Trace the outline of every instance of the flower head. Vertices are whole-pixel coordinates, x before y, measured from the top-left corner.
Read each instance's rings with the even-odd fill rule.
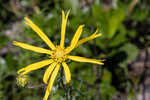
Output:
[[[46,49],[34,46],[28,44],[15,41],[13,41],[14,46],[15,45],[35,52],[42,53],[50,55],[50,58],[42,61],[31,64],[21,69],[17,72],[20,76],[26,75],[28,72],[42,68],[45,66],[49,65],[49,66],[45,72],[43,78],[44,83],[48,84],[45,95],[43,99],[43,100],[47,100],[52,88],[54,81],[56,77],[61,65],[62,65],[63,68],[65,73],[66,83],[69,83],[71,79],[71,74],[68,66],[66,62],[64,62],[68,59],[73,60],[79,62],[86,62],[93,63],[101,65],[103,65],[103,60],[99,60],[86,58],[77,56],[72,56],[69,54],[72,50],[76,48],[80,45],[88,41],[101,36],[102,35],[98,33],[98,30],[97,30],[90,36],[79,40],[80,36],[82,33],[84,25],[80,25],[75,33],[75,34],[71,42],[70,46],[69,46],[65,48],[64,39],[65,41],[65,33],[68,16],[70,11],[69,10],[65,16],[65,14],[63,10],[62,12],[62,16],[61,33],[61,38],[60,45],[56,46],[52,43],[50,39],[46,36],[42,30],[29,19],[26,16],[25,19],[25,23],[31,27],[41,38],[49,47],[51,49]],[[21,82],[19,78],[19,83],[22,84],[22,80]],[[25,85],[24,83],[23,86]]]
[[[27,75],[21,75],[17,77],[17,85],[22,87],[26,87],[24,86],[27,85],[28,81],[28,79]]]

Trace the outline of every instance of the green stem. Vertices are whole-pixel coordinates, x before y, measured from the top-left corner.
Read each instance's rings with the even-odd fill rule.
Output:
[[[69,91],[66,85],[65,83],[64,85],[63,78],[63,68],[61,68],[61,74],[60,72],[61,78],[61,83],[63,88],[65,92],[65,94],[66,100],[69,100]]]

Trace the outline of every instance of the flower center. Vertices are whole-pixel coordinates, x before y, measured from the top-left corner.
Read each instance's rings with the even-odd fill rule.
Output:
[[[64,49],[59,46],[56,46],[56,49],[51,52],[53,52],[51,56],[52,59],[56,62],[60,63],[66,60],[67,56]]]

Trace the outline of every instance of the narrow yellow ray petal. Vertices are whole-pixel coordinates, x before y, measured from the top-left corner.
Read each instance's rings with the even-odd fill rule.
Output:
[[[49,66],[45,72],[43,79],[44,83],[48,84],[47,83],[47,82],[51,74],[55,67],[57,63],[58,62],[55,62],[53,63]]]
[[[99,60],[86,58],[77,56],[68,56],[69,59],[80,62],[86,62],[93,63],[101,65],[103,65],[102,61],[105,61],[103,60]]]
[[[69,10],[66,15],[66,17],[64,11],[62,11],[62,18],[61,31],[61,38],[60,45],[63,49],[64,46],[65,36],[66,27],[67,21],[70,11],[71,10]]]
[[[60,67],[60,64],[58,64],[54,70],[49,81],[48,87],[47,87],[45,95],[43,99],[43,100],[47,100],[49,95],[50,95],[54,81],[56,77]]]
[[[103,34],[99,33],[97,35],[98,30],[98,28],[93,34],[88,37],[82,39],[78,41],[77,45],[75,46],[77,47],[82,44],[88,41],[96,38],[101,36]]]
[[[52,52],[50,50],[38,47],[30,45],[25,43],[14,41],[13,40],[13,45],[15,45],[25,49],[30,50],[35,52],[48,54],[52,54]]]
[[[62,65],[64,69],[66,81],[66,83],[69,83],[71,79],[71,75],[68,65],[64,62],[63,61]]]
[[[77,30],[73,38],[69,47],[65,49],[67,53],[71,52],[75,47],[78,41],[83,30],[84,25],[80,25]]]
[[[55,47],[53,43],[51,41],[44,33],[42,30],[29,19],[26,17],[25,18],[26,22],[27,20],[26,24],[27,24],[40,36],[43,40],[52,50],[56,48]]]
[[[47,65],[52,63],[54,61],[52,59],[49,59],[45,60],[31,64],[19,70],[17,73],[20,74],[20,73],[23,75],[31,71],[39,69]],[[21,73],[21,72],[22,72],[23,73]]]

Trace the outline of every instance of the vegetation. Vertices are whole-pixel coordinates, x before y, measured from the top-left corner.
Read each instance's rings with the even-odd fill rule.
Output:
[[[17,86],[17,71],[27,65],[47,58],[47,55],[36,53],[13,46],[11,42],[15,40],[30,44],[41,47],[48,48],[47,46],[30,27],[24,24],[24,17],[27,16],[46,33],[47,36],[52,40],[55,45],[59,44],[61,29],[61,12],[63,9],[66,13],[69,9],[71,10],[67,24],[65,44],[69,46],[74,33],[79,25],[85,24],[85,26],[81,38],[86,37],[91,35],[98,28],[102,35],[102,36],[90,41],[87,43],[80,46],[72,52],[72,55],[76,55],[98,59],[105,59],[104,65],[100,66],[95,64],[83,63],[79,63],[68,61],[72,77],[71,81],[67,86],[62,82],[64,79],[64,73],[60,73],[56,79],[52,89],[52,93],[48,100],[125,100],[138,100],[138,94],[142,94],[143,100],[146,100],[146,87],[150,85],[148,73],[149,73],[150,59],[150,34],[150,4],[149,0],[7,0],[0,0],[0,71],[0,100],[42,100],[45,92],[46,83],[45,85],[42,80],[46,68],[30,72],[27,77],[30,80],[24,88]]]

